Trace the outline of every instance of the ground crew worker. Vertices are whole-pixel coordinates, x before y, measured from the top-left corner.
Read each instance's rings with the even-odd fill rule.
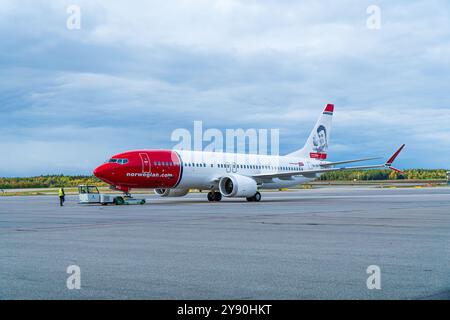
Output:
[[[63,204],[65,200],[65,194],[64,189],[65,188],[61,187],[58,192],[58,194],[60,201],[60,206],[63,206]]]

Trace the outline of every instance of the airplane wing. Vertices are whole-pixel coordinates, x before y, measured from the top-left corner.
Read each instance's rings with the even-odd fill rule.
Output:
[[[378,168],[388,168],[397,172],[404,173],[391,165],[402,150],[406,144],[403,144],[389,159],[386,163],[382,164],[375,165],[361,166],[345,167],[333,168],[328,168],[309,170],[292,171],[286,172],[281,172],[265,174],[259,174],[251,176],[256,179],[268,179],[275,178],[286,179],[290,179],[294,176],[302,176],[311,177],[318,173],[323,173],[337,171],[354,170],[358,170]],[[357,161],[351,160],[353,162]],[[342,162],[346,163],[345,161]]]
[[[319,165],[322,167],[329,167],[331,166],[345,164],[359,162],[368,161],[370,160],[381,159],[381,157],[374,157],[370,158],[367,158],[350,160],[335,162],[329,162],[322,164]]]

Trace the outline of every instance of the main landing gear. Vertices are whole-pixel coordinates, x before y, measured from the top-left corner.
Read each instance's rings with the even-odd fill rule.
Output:
[[[221,201],[222,197],[222,194],[220,192],[216,192],[210,191],[207,195],[208,202],[209,201],[211,202],[216,201]]]
[[[216,192],[210,191],[209,193],[208,191],[207,197],[208,201],[212,202],[216,202],[221,201],[222,197],[222,195],[220,192]],[[245,198],[250,202],[259,202],[261,199],[261,194],[258,192],[256,192],[254,196]]]
[[[261,199],[261,194],[258,192],[257,191],[255,195],[251,197],[247,197],[247,199],[246,197],[247,201],[252,202],[259,202]]]

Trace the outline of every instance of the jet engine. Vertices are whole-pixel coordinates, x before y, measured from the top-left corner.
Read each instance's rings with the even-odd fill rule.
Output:
[[[222,177],[219,182],[219,190],[224,197],[251,197],[255,195],[257,191],[257,184],[255,180],[249,177],[241,175],[230,175]]]
[[[189,189],[155,189],[155,193],[161,196],[162,197],[181,197],[186,195],[189,191]]]

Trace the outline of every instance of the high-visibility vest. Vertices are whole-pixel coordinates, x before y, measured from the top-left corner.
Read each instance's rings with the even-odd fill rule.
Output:
[[[65,195],[63,190],[61,187],[58,192],[59,197],[60,196],[64,196]]]

